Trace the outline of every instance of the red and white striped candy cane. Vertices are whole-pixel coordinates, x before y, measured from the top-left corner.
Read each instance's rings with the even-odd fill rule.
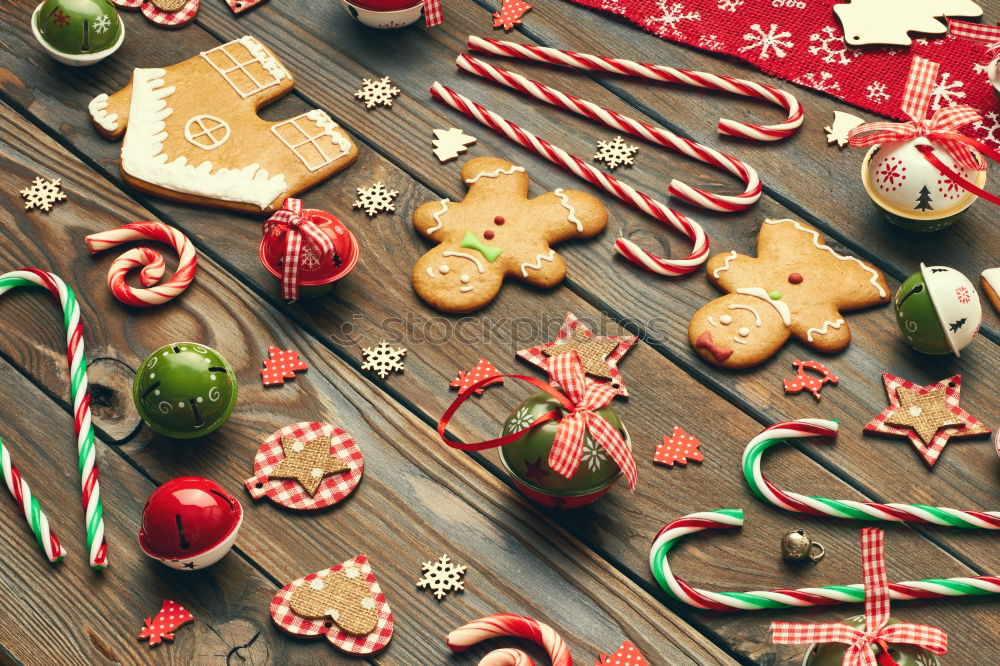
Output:
[[[724,170],[740,178],[745,183],[745,191],[737,195],[719,195],[694,187],[675,179],[669,183],[668,192],[672,195],[699,206],[721,212],[731,212],[746,209],[758,201],[762,191],[762,184],[755,170],[737,159],[691,140],[678,136],[671,131],[636,120],[609,109],[560,91],[520,75],[461,53],[455,61],[458,67],[473,74],[530,95],[542,101],[604,124],[614,129],[629,133],[681,153],[691,158]]]
[[[451,632],[446,639],[449,648],[455,652],[460,652],[480,642],[494,638],[508,636],[521,638],[535,642],[544,648],[550,657],[553,666],[572,666],[572,658],[568,648],[562,638],[549,626],[530,618],[509,614],[499,614],[485,617],[465,625]],[[533,666],[533,661],[523,652],[511,648],[492,652],[480,661],[480,666]]]
[[[718,129],[721,134],[761,141],[776,141],[790,136],[796,132],[803,122],[803,109],[795,97],[789,93],[769,85],[703,72],[637,62],[629,60],[524,44],[519,44],[507,41],[470,36],[467,45],[470,50],[570,67],[576,69],[609,73],[643,78],[668,83],[677,83],[761,99],[784,108],[788,112],[784,122],[771,125],[763,125],[741,122],[723,118],[719,120]]]
[[[155,285],[164,275],[164,261],[162,255],[153,249],[142,247],[130,249],[114,260],[108,272],[108,285],[115,297],[125,304],[138,307],[145,307],[162,304],[176,297],[186,289],[193,279],[197,268],[197,257],[194,247],[180,231],[168,225],[154,221],[143,221],[87,236],[85,241],[91,255],[127,242],[139,240],[153,240],[171,245],[179,255],[178,267],[172,278],[161,284]],[[141,266],[140,283],[146,288],[136,289],[127,284],[125,279],[128,272]]]
[[[655,219],[676,229],[687,236],[692,242],[694,247],[690,255],[682,259],[665,259],[640,248],[634,243],[624,238],[617,238],[615,245],[617,251],[631,261],[638,264],[655,273],[666,276],[676,276],[693,272],[707,260],[710,242],[699,224],[606,173],[591,166],[579,157],[574,156],[512,123],[493,112],[435,81],[430,90],[432,96],[450,107],[463,113],[559,166],[637,208]]]

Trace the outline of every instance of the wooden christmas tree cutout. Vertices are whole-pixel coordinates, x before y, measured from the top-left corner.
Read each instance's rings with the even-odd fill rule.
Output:
[[[884,44],[908,46],[913,42],[907,32],[913,32],[936,35],[945,34],[948,30],[946,24],[938,19],[945,17],[982,17],[982,10],[973,0],[852,0],[848,3],[834,5],[833,10],[843,26],[845,43],[850,46],[873,44]]]

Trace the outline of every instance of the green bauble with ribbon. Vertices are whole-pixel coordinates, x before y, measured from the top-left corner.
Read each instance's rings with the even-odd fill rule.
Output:
[[[606,492],[622,473],[618,466],[588,432],[584,434],[583,451],[578,470],[568,479],[550,468],[548,461],[560,422],[551,420],[529,430],[518,439],[500,448],[501,463],[520,488],[533,499],[552,506],[580,505],[594,501]],[[554,410],[565,416],[568,412],[557,399],[545,392],[538,392],[526,400],[513,411],[505,423],[502,434],[507,435],[526,429],[536,418]],[[618,415],[609,406],[593,411],[599,416],[607,420],[622,436],[628,442],[627,434]],[[541,499],[535,495],[543,496],[548,499]]]
[[[113,53],[120,45],[124,36],[124,26],[114,6],[107,0],[46,0],[35,9],[32,18],[32,26],[35,36],[54,58],[66,64],[77,65],[93,64]]]
[[[898,666],[940,666],[941,662],[936,655],[916,645],[896,644],[887,644],[889,655]],[[810,646],[802,663],[803,666],[842,666],[847,646],[840,643],[827,643]],[[844,619],[843,623],[861,630],[865,629],[865,618],[863,614]],[[882,653],[882,648],[878,646],[873,646],[872,650],[877,659]],[[890,617],[886,626],[900,624],[899,620]]]
[[[224,357],[213,349],[197,343],[179,342],[161,347],[147,357],[136,374],[133,384],[133,398],[140,416],[155,431],[172,438],[185,439],[204,436],[216,430],[226,422],[236,404],[238,389],[234,371]]]
[[[977,291],[968,278],[955,269],[943,266],[928,266],[921,264],[920,270],[907,278],[896,293],[893,303],[897,322],[903,335],[911,346],[922,353],[940,355],[952,353],[959,357],[961,349],[970,344],[979,329],[982,317],[982,311]]]

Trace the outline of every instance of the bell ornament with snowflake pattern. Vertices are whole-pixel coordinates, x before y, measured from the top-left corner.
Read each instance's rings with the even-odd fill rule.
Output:
[[[365,25],[373,28],[384,29],[392,29],[404,27],[417,21],[423,15],[424,7],[424,0],[340,0],[341,4],[350,15]]]
[[[943,229],[955,223],[961,215],[978,197],[937,170],[917,148],[929,144],[939,148],[933,152],[948,167],[978,186],[983,187],[986,180],[986,171],[970,171],[957,164],[950,154],[925,137],[918,137],[910,140],[891,142],[872,147],[866,156],[862,166],[862,179],[867,194],[893,224],[910,231],[928,232]],[[977,154],[979,161],[984,159]]]
[[[979,297],[974,286],[967,277],[955,269],[943,266],[928,266],[921,264],[920,270],[907,278],[896,293],[893,303],[897,322],[903,335],[911,346],[922,353],[940,355],[952,353],[959,357],[961,350],[971,343],[979,329],[982,318],[982,310]]]
[[[315,297],[323,295],[331,291],[335,283],[348,274],[355,266],[359,257],[359,244],[352,232],[335,216],[322,210],[302,208],[300,215],[314,224],[331,240],[334,250],[328,261],[320,261],[320,255],[312,245],[303,237],[300,251],[298,269],[298,293],[300,297]],[[272,233],[264,233],[259,249],[259,256],[266,270],[282,282],[288,237],[288,229],[282,225],[276,225]]]
[[[32,30],[39,43],[59,62],[76,66],[94,64],[115,52],[120,46],[124,37],[124,26],[115,8],[106,0],[46,0],[36,7],[32,16]]]
[[[942,666],[939,658],[932,653],[918,646],[905,644],[891,644],[887,644],[889,655],[897,666]],[[842,643],[827,643],[810,645],[801,666],[843,666],[847,645]],[[849,625],[861,629],[865,627],[865,618],[862,614],[844,619],[843,624]],[[878,645],[872,647],[877,659],[881,653],[881,649]],[[899,624],[900,620],[889,618],[888,625]]]
[[[566,478],[549,467],[548,460],[560,421],[551,420],[530,430],[516,440],[500,448],[500,461],[520,491],[531,499],[549,507],[574,508],[593,502],[604,495],[622,474],[617,464],[587,432],[584,436],[583,452],[578,470],[571,478]],[[507,419],[503,428],[503,435],[514,433],[524,429],[540,416],[551,411],[558,411],[564,416],[567,412],[556,398],[543,391],[530,397],[515,409]],[[622,436],[631,448],[627,431],[615,411],[607,406],[594,412],[607,420]]]
[[[234,370],[222,355],[207,346],[190,342],[179,342],[161,347],[146,358],[136,373],[133,384],[133,400],[142,419],[155,431],[172,438],[186,439],[204,436],[221,427],[228,419],[236,404],[238,388]]]

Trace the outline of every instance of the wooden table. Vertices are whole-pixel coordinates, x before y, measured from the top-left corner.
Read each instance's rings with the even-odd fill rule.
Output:
[[[687,253],[686,241],[606,196],[612,221],[601,238],[562,246],[570,277],[550,292],[508,284],[492,305],[468,320],[439,316],[417,300],[410,286],[410,266],[429,246],[411,229],[410,212],[426,200],[463,197],[459,160],[442,166],[430,152],[431,129],[458,126],[480,139],[466,156],[500,155],[527,167],[534,193],[579,185],[573,178],[430,100],[427,87],[436,78],[581,156],[614,133],[456,72],[452,62],[469,34],[490,34],[492,2],[449,1],[444,25],[378,33],[352,21],[336,3],[274,0],[236,19],[218,0],[204,1],[196,23],[177,32],[160,31],[137,14],[124,14],[129,34],[120,52],[96,68],[59,67],[35,44],[27,27],[34,0],[8,0],[4,7],[0,84],[3,271],[31,265],[55,272],[78,290],[85,320],[111,565],[100,574],[86,567],[60,317],[47,296],[24,289],[0,298],[2,436],[46,504],[70,554],[57,567],[47,564],[8,498],[0,511],[0,663],[356,664],[321,641],[301,641],[281,634],[268,617],[268,603],[278,586],[363,552],[369,554],[397,619],[395,639],[371,664],[476,664],[485,648],[450,658],[443,639],[448,630],[495,611],[530,615],[559,628],[582,665],[632,639],[655,666],[734,663],[799,664],[805,647],[772,647],[767,626],[775,619],[834,621],[858,608],[782,612],[704,613],[670,601],[651,578],[646,559],[651,538],[664,523],[692,511],[741,506],[748,514],[743,531],[689,539],[672,560],[680,575],[701,588],[736,590],[861,582],[857,523],[803,517],[771,508],[751,496],[740,474],[740,455],[749,438],[774,421],[813,415],[841,419],[838,441],[781,447],[766,459],[767,474],[782,486],[817,495],[987,509],[1000,505],[1000,464],[987,439],[952,443],[930,472],[905,440],[862,437],[861,426],[887,404],[879,373],[888,370],[924,384],[961,371],[963,405],[989,425],[1000,426],[996,398],[1000,353],[997,314],[987,306],[982,333],[960,359],[923,357],[902,344],[888,307],[849,316],[855,340],[846,352],[828,360],[841,381],[818,404],[807,393],[785,397],[780,384],[795,358],[816,356],[793,342],[757,370],[732,374],[707,366],[689,348],[685,335],[690,314],[718,294],[701,273],[675,280],[651,277],[612,255],[611,239],[620,232],[672,257]],[[308,205],[341,215],[362,245],[361,263],[327,298],[286,305],[257,258],[261,218],[174,204],[125,186],[117,164],[120,145],[103,140],[88,122],[87,101],[128,83],[133,68],[168,65],[247,33],[277,52],[298,79],[294,92],[262,114],[281,119],[318,106],[334,116],[360,145],[359,163],[304,195]],[[643,340],[621,364],[632,396],[618,405],[636,444],[640,481],[633,495],[621,484],[598,504],[572,512],[539,509],[512,490],[493,453],[468,455],[445,448],[432,428],[454,396],[447,382],[484,356],[506,371],[524,371],[513,351],[551,338],[568,310],[606,334],[638,333]],[[996,209],[980,202],[950,231],[926,236],[900,232],[879,217],[857,177],[862,152],[828,147],[822,128],[842,103],[795,87],[808,115],[799,135],[780,144],[749,144],[715,137],[717,116],[774,121],[780,112],[739,98],[516,63],[514,69],[578,95],[731,151],[758,168],[767,188],[757,207],[731,216],[676,206],[704,223],[715,250],[754,254],[757,228],[764,217],[793,217],[817,226],[836,249],[864,257],[884,270],[893,289],[923,261],[953,266],[973,277],[996,262],[1000,233]],[[356,436],[367,460],[365,478],[353,497],[332,511],[300,516],[251,499],[240,489],[260,441],[278,427],[299,420],[328,420]],[[129,395],[132,372],[152,349],[176,340],[199,340],[218,349],[234,364],[241,384],[239,405],[227,425],[203,441],[170,442],[140,425]],[[135,542],[143,502],[156,485],[184,473],[210,476],[240,497],[247,513],[235,550],[216,566],[193,574],[169,570],[143,556]],[[197,245],[201,263],[193,288],[166,306],[137,312],[114,301],[104,283],[111,255],[88,256],[83,236],[139,219],[158,219],[182,229]],[[567,2],[539,1],[513,39],[765,80],[758,72],[659,39]],[[888,568],[892,580],[1000,572],[1000,552],[992,533],[889,525]],[[896,617],[938,625],[950,634],[949,664],[986,664],[1000,640],[999,602],[992,598],[894,604]],[[618,171],[643,191],[661,194],[672,176],[717,191],[739,191],[738,183],[674,154],[643,144],[634,168]],[[452,427],[466,441],[495,437],[502,420],[529,390],[512,384],[470,401]],[[170,644],[151,650],[134,636],[165,597],[181,602],[198,618]],[[441,602],[415,586],[421,563],[444,553],[469,566],[465,591]],[[701,438],[705,461],[674,469],[654,466],[651,451],[676,423]],[[311,367],[277,390],[262,388],[258,372],[268,344],[296,349]],[[405,372],[382,379],[360,371],[362,348],[394,335],[408,348]],[[807,527],[829,553],[817,566],[784,565],[777,544],[785,530]],[[61,178],[69,198],[48,213],[25,212],[17,192],[37,174]],[[379,180],[400,192],[394,213],[370,219],[351,207],[357,188]],[[367,110],[353,95],[363,77],[386,75],[403,91],[390,109]],[[1000,19],[994,4],[985,20]]]

